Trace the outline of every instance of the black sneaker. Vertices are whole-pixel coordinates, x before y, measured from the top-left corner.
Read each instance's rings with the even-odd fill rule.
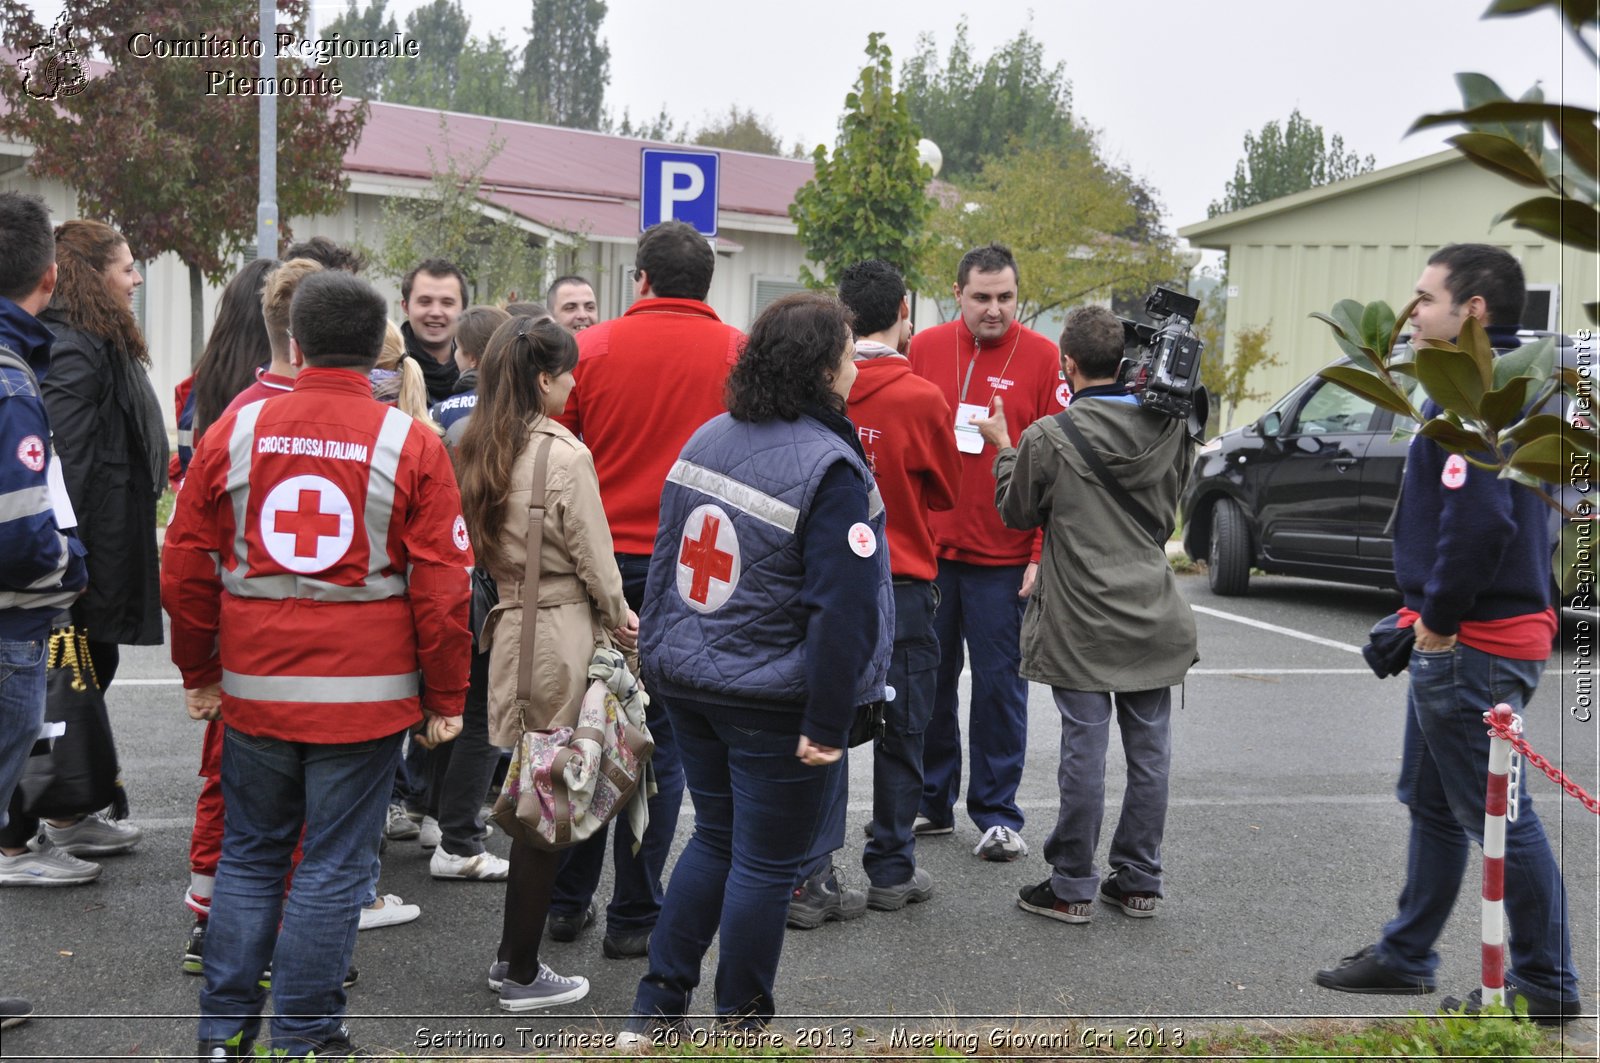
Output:
[[[1100,899],[1107,904],[1119,907],[1124,914],[1132,918],[1152,918],[1156,913],[1157,894],[1150,892],[1125,892],[1116,885],[1115,874],[1103,880],[1099,892]]]
[[[203,953],[207,922],[205,918],[197,918],[189,934],[182,963],[182,970],[189,975],[201,975],[203,971]]]
[[[867,909],[867,897],[864,891],[843,886],[838,880],[835,870],[830,866],[826,872],[809,879],[793,890],[787,916],[787,926],[797,929],[813,929],[833,920],[851,920],[864,915]]]
[[[245,1038],[237,1034],[232,1038],[225,1040],[200,1040],[197,1045],[197,1058],[204,1063],[240,1063],[256,1060],[254,1038]]]
[[[340,1061],[354,1059],[378,1058],[371,1053],[353,1043],[347,1026],[342,1025],[332,1037],[325,1040],[308,1055],[308,1059],[322,1061]]]
[[[1062,901],[1054,892],[1050,880],[1046,880],[1034,886],[1021,888],[1019,892],[1018,907],[1025,911],[1072,924],[1087,924],[1092,920],[1093,906],[1091,901],[1073,902]]]
[[[1379,961],[1375,945],[1369,945],[1356,953],[1341,959],[1335,967],[1318,970],[1313,978],[1317,985],[1337,991],[1356,994],[1410,995],[1425,995],[1436,991],[1436,986],[1431,979],[1404,974],[1386,966]]]
[[[1564,1003],[1523,991],[1508,984],[1505,988],[1505,1006],[1520,1019],[1526,1019],[1542,1026],[1558,1027],[1581,1016],[1581,1003],[1577,1001]],[[1450,995],[1440,1001],[1440,1012],[1479,1015],[1482,1010],[1482,988],[1470,992],[1464,1000]]]
[[[592,901],[582,912],[551,912],[547,922],[547,933],[551,940],[559,942],[574,942],[581,932],[593,923],[596,915],[596,909]]]
[[[359,970],[352,965],[348,968],[342,984],[345,989],[355,985],[359,978]],[[272,969],[270,962],[258,981],[258,985],[263,989],[271,989]]]

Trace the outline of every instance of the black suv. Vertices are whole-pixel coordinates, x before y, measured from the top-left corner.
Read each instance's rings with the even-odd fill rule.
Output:
[[[1246,594],[1251,570],[1393,588],[1392,534],[1389,525],[1399,493],[1409,437],[1392,438],[1397,428],[1415,427],[1410,419],[1380,408],[1340,386],[1314,376],[1300,383],[1255,421],[1208,441],[1201,449],[1180,505],[1184,548],[1192,560],[1206,560],[1211,589],[1220,596]],[[1574,346],[1564,337],[1558,340],[1561,363],[1574,365]]]

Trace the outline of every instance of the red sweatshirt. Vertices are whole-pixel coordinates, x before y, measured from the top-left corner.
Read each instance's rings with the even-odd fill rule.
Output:
[[[1046,337],[1015,322],[1000,339],[980,345],[960,318],[915,335],[909,351],[912,372],[936,384],[953,412],[961,402],[988,407],[996,395],[1002,397],[1010,435],[1014,446],[1024,429],[1041,417],[1052,416],[1064,409],[1068,391],[1060,376],[1060,350]],[[1038,532],[1009,530],[1001,522],[995,506],[994,449],[986,444],[981,454],[960,454],[962,475],[957,505],[950,511],[930,515],[939,558],[989,566],[1019,565],[1038,560]],[[965,383],[965,398],[959,397]]]
[[[891,574],[897,578],[932,580],[937,572],[933,532],[928,519],[931,510],[949,510],[955,505],[960,476],[959,456],[951,433],[952,412],[938,388],[913,374],[907,358],[891,354],[857,361],[858,374],[850,393],[848,410],[872,469],[887,513],[886,532],[890,550]]]
[[[634,303],[622,317],[591,326],[576,335],[581,358],[575,370],[575,386],[558,421],[581,437],[592,453],[616,553],[649,555],[654,548],[660,499],[666,476],[690,436],[705,422],[725,411],[724,386],[743,337],[737,329],[723,323],[705,303],[689,299],[647,298]]]

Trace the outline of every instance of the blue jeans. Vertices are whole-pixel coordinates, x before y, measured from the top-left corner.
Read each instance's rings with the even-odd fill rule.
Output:
[[[208,928],[204,984],[200,994],[200,1040],[226,1040],[238,1033],[257,1038],[265,993],[257,984],[263,970],[272,962],[273,1047],[302,1057],[338,1031],[347,1001],[342,982],[354,950],[362,898],[378,847],[404,732],[360,743],[316,745],[258,737],[227,727],[221,768],[226,821]],[[282,886],[304,823],[303,854],[286,901]]]
[[[1501,701],[1520,711],[1535,691],[1544,662],[1513,660],[1460,645],[1442,653],[1413,652],[1398,799],[1409,807],[1411,822],[1405,884],[1399,898],[1397,915],[1385,927],[1377,948],[1380,962],[1397,971],[1431,981],[1439,963],[1435,945],[1459,893],[1468,859],[1469,841],[1482,845],[1490,742],[1482,715]],[[1579,996],[1568,928],[1565,884],[1526,787],[1522,788],[1518,820],[1506,823],[1504,902],[1509,931],[1507,982],[1551,1001],[1572,1004]]]
[[[550,915],[580,913],[591,903],[603,871],[608,835],[611,830],[614,874],[613,893],[606,911],[606,934],[613,937],[647,933],[656,925],[661,913],[664,893],[661,881],[675,835],[685,787],[684,773],[666,700],[652,690],[645,720],[656,745],[652,763],[658,791],[648,802],[649,821],[637,853],[633,852],[634,837],[623,816],[588,839],[564,851],[550,906]],[[624,595],[631,609],[640,611],[650,555],[616,554],[616,560],[623,579]]]
[[[884,706],[884,734],[874,742],[873,797],[873,828],[863,852],[863,865],[872,886],[895,887],[910,881],[916,866],[912,829],[922,797],[923,740],[932,711],[940,649],[932,631],[938,596],[932,581],[897,580],[894,585],[896,632],[887,684],[897,695]],[[814,843],[800,874],[801,882],[823,872],[833,863],[833,853],[843,846],[848,796],[848,767],[844,765],[825,798]]]
[[[983,831],[998,825],[1020,831],[1025,820],[1015,798],[1022,777],[1026,747],[1027,682],[1020,677],[1020,632],[1025,600],[1018,597],[1025,566],[990,567],[940,559],[936,583],[941,600],[934,624],[940,655],[933,712],[925,736],[921,814],[940,825],[952,825],[954,804],[961,787],[962,744],[958,710],[958,682],[964,664],[963,641],[971,653],[971,697],[968,740],[970,764],[966,808],[974,823]]]
[[[1052,866],[1051,886],[1057,897],[1070,903],[1094,900],[1100,879],[1094,863],[1104,816],[1105,766],[1113,704],[1126,760],[1127,779],[1121,811],[1107,858],[1121,892],[1162,894],[1161,848],[1168,805],[1170,752],[1171,689],[1113,693],[1052,689],[1062,724],[1058,781],[1060,799],[1057,821],[1044,847],[1044,859]]]
[[[46,703],[46,640],[0,640],[0,829],[8,824],[7,812],[24,771],[29,754],[38,737]]]
[[[659,922],[651,938],[648,971],[639,985],[627,1030],[644,1030],[656,1022],[674,1023],[685,1016],[701,976],[702,960],[715,935],[722,935],[714,986],[716,1013],[737,1025],[762,1026],[775,1014],[773,987],[783,945],[788,904],[800,865],[811,844],[824,791],[840,766],[809,767],[795,756],[799,733],[742,728],[712,718],[699,703],[676,698],[670,707],[695,812],[694,832],[673,870]]]

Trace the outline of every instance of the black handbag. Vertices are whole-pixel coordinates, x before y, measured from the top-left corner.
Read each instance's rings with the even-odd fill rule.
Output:
[[[47,663],[46,724],[61,724],[60,734],[37,744],[19,783],[25,813],[38,818],[70,818],[121,804],[118,761],[104,699],[96,679],[83,633],[71,626],[51,632]]]

